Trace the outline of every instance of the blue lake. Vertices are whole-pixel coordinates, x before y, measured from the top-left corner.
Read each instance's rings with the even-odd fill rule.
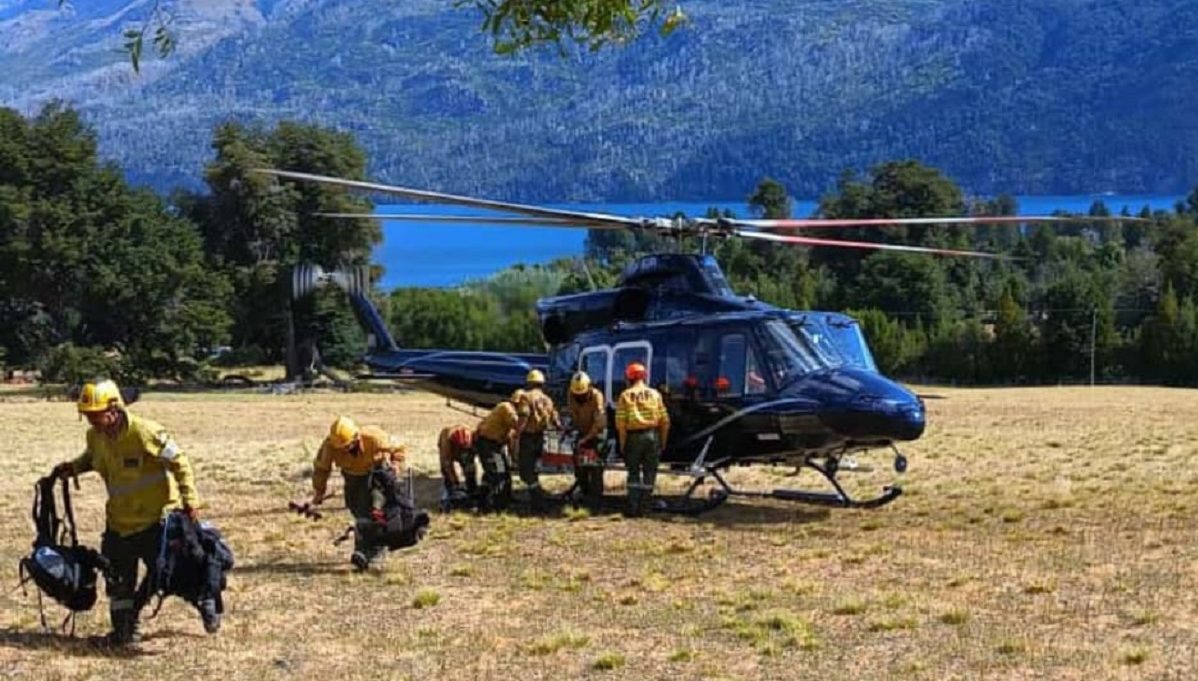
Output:
[[[380,285],[385,289],[404,286],[444,287],[455,286],[469,280],[482,278],[516,263],[535,264],[582,253],[587,232],[583,229],[502,227],[390,221],[383,221],[384,241],[376,248],[375,258],[386,270]],[[1172,210],[1181,195],[1099,195],[1037,196],[1017,196],[1020,215],[1045,215],[1057,210],[1086,213],[1095,200],[1102,200],[1115,214],[1125,206],[1135,215],[1146,205],[1155,210]],[[643,217],[671,216],[678,212],[693,216],[703,215],[711,207],[731,210],[736,216],[747,217],[752,215],[744,202],[715,201],[711,202],[671,202],[631,204],[556,204],[549,207]],[[394,204],[377,206],[377,214],[477,215],[479,211],[462,207],[422,204]],[[795,217],[811,216],[817,206],[817,201],[795,201]]]

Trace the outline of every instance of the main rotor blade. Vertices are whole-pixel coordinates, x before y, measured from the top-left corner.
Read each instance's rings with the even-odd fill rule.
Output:
[[[878,250],[883,250],[985,258],[1003,260],[1011,260],[1015,258],[1003,254],[924,247],[895,244],[841,240],[773,234],[772,233],[737,230],[735,234],[742,237],[759,239],[776,242],[789,243],[812,246],[821,246]]]
[[[1141,218],[1116,216],[958,216],[954,217],[887,218],[812,218],[790,219],[727,219],[725,223],[759,229],[791,229],[918,225],[992,224],[1055,223],[1077,223],[1145,221]],[[706,218],[697,221],[704,224],[718,222],[718,220]]]
[[[420,222],[435,223],[461,223],[485,226],[512,225],[538,227],[553,227],[599,229],[626,229],[622,226],[615,226],[602,223],[591,223],[581,220],[572,220],[528,217],[408,214],[342,213],[313,213],[317,216],[338,219],[372,219],[382,221]]]
[[[643,227],[645,222],[636,218],[607,214],[555,209],[483,199],[363,181],[359,181],[293,171],[259,168],[255,172],[289,179],[306,181],[347,188],[391,194],[418,200],[475,207],[525,215],[533,217],[601,223],[622,227]]]

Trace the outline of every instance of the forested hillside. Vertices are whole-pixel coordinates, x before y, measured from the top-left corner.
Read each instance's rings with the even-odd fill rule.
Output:
[[[684,1],[691,23],[666,39],[652,34],[625,47],[562,57],[552,50],[499,58],[479,30],[478,12],[446,0],[352,3],[342,0],[174,1],[181,51],[164,62],[149,61],[141,78],[131,76],[118,50],[124,11],[137,3],[76,1],[75,15],[65,16],[44,0],[0,3],[0,66],[5,72],[0,101],[32,113],[39,101],[58,95],[73,101],[97,127],[105,156],[118,162],[133,179],[164,189],[182,182],[198,188],[214,125],[229,117],[245,122],[308,121],[352,132],[365,145],[373,177],[438,189],[541,200],[719,199],[744,196],[762,176],[777,177],[797,196],[819,196],[846,166],[862,170],[882,160],[912,157],[942,169],[972,194],[1086,193],[1105,191],[1183,193],[1198,179],[1198,30],[1198,6],[1188,0],[933,0],[741,2]]]

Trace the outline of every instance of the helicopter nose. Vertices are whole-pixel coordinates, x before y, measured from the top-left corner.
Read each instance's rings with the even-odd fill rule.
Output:
[[[830,387],[834,385],[837,389],[828,393],[838,395],[839,399],[824,399],[824,408],[820,410],[820,418],[826,425],[842,435],[855,440],[880,441],[906,441],[918,439],[925,431],[926,415],[923,402],[915,394],[896,382],[872,372],[853,369],[843,369],[827,374],[824,379]]]

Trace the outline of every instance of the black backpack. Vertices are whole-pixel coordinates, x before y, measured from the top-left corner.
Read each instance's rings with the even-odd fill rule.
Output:
[[[385,464],[378,464],[371,470],[369,483],[372,489],[381,490],[386,498],[384,505],[386,525],[382,526],[370,520],[358,521],[358,530],[369,543],[377,545],[383,545],[392,550],[413,546],[423,539],[431,521],[426,511],[414,507],[410,487],[406,490],[402,488],[392,467]]]
[[[217,613],[224,613],[222,593],[227,586],[227,573],[234,566],[234,555],[218,530],[208,522],[195,523],[182,511],[171,511],[164,522],[162,539],[153,584],[159,599],[154,615],[167,595],[176,595],[195,606],[208,597],[215,600]]]
[[[63,623],[63,630],[70,622],[72,635],[74,630],[74,614],[92,609],[97,599],[97,576],[109,570],[109,561],[99,553],[78,543],[76,528],[67,480],[61,481],[65,520],[59,517],[54,492],[55,476],[48,476],[36,482],[32,514],[37,531],[32,553],[20,559],[18,566],[21,586],[32,580],[39,587],[39,608],[43,628],[47,628],[40,595],[44,593],[71,611]]]

